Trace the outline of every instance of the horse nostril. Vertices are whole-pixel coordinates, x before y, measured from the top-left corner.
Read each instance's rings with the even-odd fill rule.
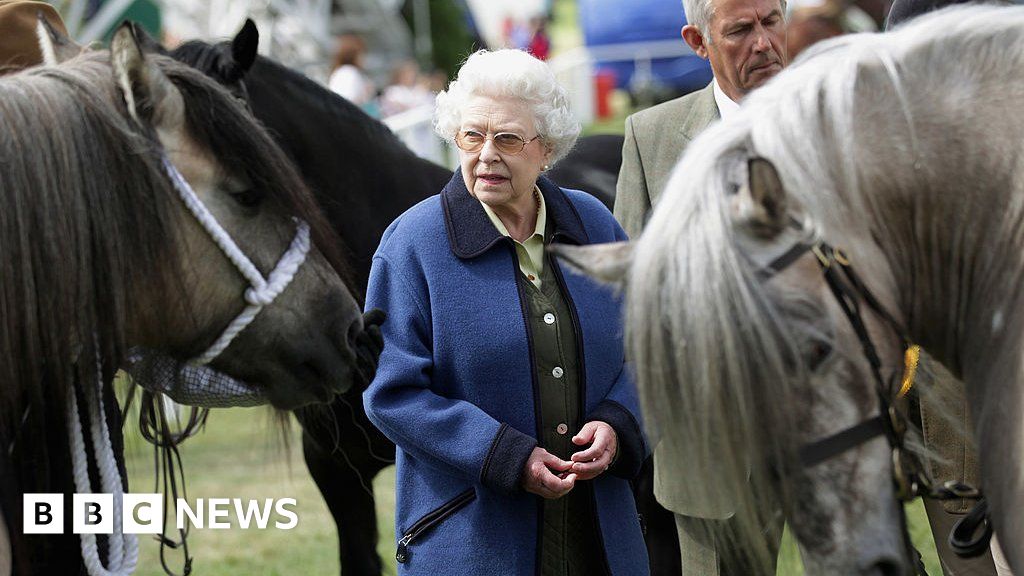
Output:
[[[895,561],[886,559],[888,560],[882,560],[874,564],[864,576],[904,576],[907,574],[913,574],[913,572],[903,570],[899,563]]]

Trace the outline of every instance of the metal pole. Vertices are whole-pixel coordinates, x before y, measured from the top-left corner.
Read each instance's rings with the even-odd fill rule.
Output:
[[[84,45],[99,39],[122,18],[125,12],[131,5],[134,0],[110,0],[102,5],[100,9],[84,27],[78,36],[78,42]]]
[[[429,5],[429,0],[415,0],[413,6],[414,14],[415,42],[417,57],[423,69],[428,70],[432,68],[432,48],[431,29]]]

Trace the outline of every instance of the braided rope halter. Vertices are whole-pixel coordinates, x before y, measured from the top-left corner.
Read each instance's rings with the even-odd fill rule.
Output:
[[[271,273],[265,278],[224,229],[163,152],[160,157],[164,170],[185,205],[250,285],[244,295],[246,306],[206,351],[189,362],[195,365],[204,366],[216,359],[265,307],[270,305],[288,286],[307,257],[310,247],[310,229],[306,222],[298,220],[295,237]],[[110,440],[109,430],[104,416],[102,362],[96,347],[96,389],[84,391],[91,436],[102,492],[113,494],[113,534],[108,535],[108,567],[101,563],[95,534],[80,534],[82,557],[90,576],[126,576],[134,572],[138,559],[138,542],[135,534],[124,534],[122,525],[123,483]],[[74,387],[69,387],[67,416],[74,482],[77,493],[92,493],[85,444]]]

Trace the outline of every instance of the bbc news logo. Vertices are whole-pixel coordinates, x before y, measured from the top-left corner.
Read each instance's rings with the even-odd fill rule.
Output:
[[[184,529],[186,522],[198,529],[230,529],[236,526],[242,529],[272,527],[281,530],[291,530],[298,525],[298,516],[294,508],[298,504],[294,498],[251,500],[232,498],[198,498],[193,505],[183,498],[175,500],[175,514],[177,529]],[[164,497],[160,494],[127,493],[123,495],[121,523],[124,534],[161,534],[164,526]],[[65,525],[64,494],[30,493],[23,497],[23,534],[63,534]],[[72,532],[76,534],[112,534],[114,530],[114,500],[112,494],[74,494],[72,500]],[[234,513],[235,525],[231,522]]]

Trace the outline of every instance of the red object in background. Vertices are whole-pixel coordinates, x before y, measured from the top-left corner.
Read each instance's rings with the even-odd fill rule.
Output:
[[[546,61],[549,57],[551,42],[542,28],[535,33],[530,41],[527,51],[540,60]]]
[[[616,77],[614,72],[610,70],[600,70],[595,75],[594,80],[595,84],[596,114],[599,119],[606,119],[611,116],[610,95],[616,84]]]

